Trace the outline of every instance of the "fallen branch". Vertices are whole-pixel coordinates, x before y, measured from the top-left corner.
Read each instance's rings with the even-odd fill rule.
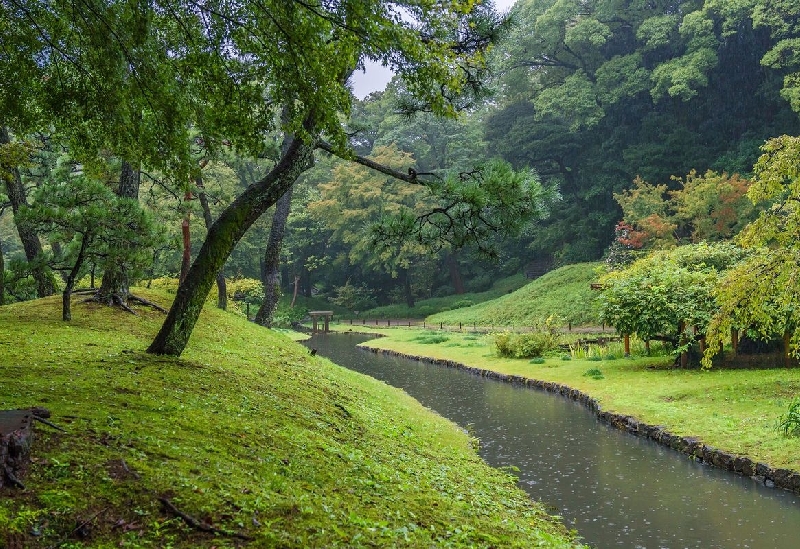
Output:
[[[55,429],[66,433],[67,431],[47,419],[46,419],[35,414],[32,415],[32,416],[34,420],[38,421]]]
[[[94,521],[97,517],[106,512],[109,508],[103,508],[92,516],[76,526],[69,534],[65,536],[61,539],[55,544],[50,546],[48,549],[56,549],[65,543],[69,539],[77,533],[82,532],[84,528]],[[80,537],[86,537],[85,535]]]
[[[204,532],[233,537],[245,540],[252,540],[253,538],[241,533],[223,530],[214,527],[200,521],[177,508],[167,497],[159,497],[158,499],[166,509],[182,519],[189,526],[193,528]]]

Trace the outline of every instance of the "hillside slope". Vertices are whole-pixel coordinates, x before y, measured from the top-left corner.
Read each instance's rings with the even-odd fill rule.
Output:
[[[597,279],[595,270],[601,263],[580,263],[566,266],[553,270],[513,292],[496,299],[465,308],[439,313],[428,317],[427,321],[432,324],[441,323],[452,325],[460,323],[487,326],[531,326],[536,325],[549,316],[554,315],[573,325],[599,325],[599,319],[593,305],[594,296],[589,284]]]
[[[467,547],[571,547],[564,528],[519,490],[510,476],[487,466],[476,455],[469,437],[451,423],[432,413],[400,391],[316,357],[283,336],[207,306],[182,359],[148,355],[143,352],[164,316],[150,309],[139,309],[137,316],[93,304],[75,303],[72,323],[61,322],[58,297],[0,307],[0,410],[43,406],[53,411],[51,421],[65,432],[37,423],[26,489],[0,489],[0,546],[12,549],[32,547]],[[143,293],[147,298],[165,305],[166,294]]]

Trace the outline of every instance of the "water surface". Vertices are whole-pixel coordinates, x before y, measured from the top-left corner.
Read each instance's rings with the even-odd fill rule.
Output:
[[[462,371],[359,350],[354,346],[370,338],[363,335],[316,335],[307,344],[340,365],[369,375],[402,389],[428,407],[466,428],[481,440],[481,455],[491,466],[517,466],[520,486],[534,498],[545,503],[593,547],[660,548],[720,548],[797,549],[800,545],[800,498],[788,492],[769,488],[748,478],[696,463],[683,454],[602,424],[585,407],[564,397],[477,376]]]

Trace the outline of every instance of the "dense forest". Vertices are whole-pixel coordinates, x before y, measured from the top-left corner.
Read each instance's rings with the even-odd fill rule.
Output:
[[[257,7],[175,2],[36,2],[4,0],[0,4],[0,82],[0,162],[4,184],[0,190],[0,301],[24,300],[97,283],[96,299],[126,305],[129,285],[170,276],[182,279],[173,321],[181,325],[204,300],[215,279],[259,278],[267,292],[257,319],[269,325],[278,293],[326,296],[355,309],[486,289],[498,278],[522,272],[532,263],[560,264],[619,257],[618,250],[729,238],[758,213],[744,196],[763,145],[769,138],[800,133],[800,7],[789,1],[519,0],[508,15],[495,13],[492,2],[266,2]],[[387,89],[360,100],[350,95],[349,79],[366,58],[384,63],[397,73]],[[164,332],[151,350],[179,354],[186,339]],[[192,319],[173,331],[191,331]]]

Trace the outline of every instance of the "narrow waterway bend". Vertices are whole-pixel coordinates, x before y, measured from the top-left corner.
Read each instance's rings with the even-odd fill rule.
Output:
[[[686,456],[650,441],[612,428],[598,421],[594,414],[581,405],[563,397],[412,360],[371,353],[355,347],[369,336],[328,334],[315,336],[306,344],[339,365],[370,375],[405,391],[426,406],[468,430],[481,441],[480,455],[494,467],[517,467],[520,486],[534,498],[545,503],[593,547],[662,548],[718,548],[795,549],[800,546],[800,498],[788,492],[768,488],[753,480],[694,462]]]

